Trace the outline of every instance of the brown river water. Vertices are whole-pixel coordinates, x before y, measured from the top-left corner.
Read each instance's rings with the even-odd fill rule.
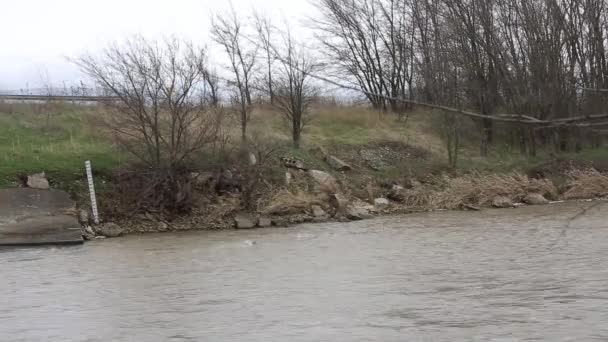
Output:
[[[146,235],[91,242],[78,248],[0,249],[0,341],[446,341],[608,341],[608,202],[574,202],[547,206],[483,212],[441,212],[389,217],[355,223],[307,225],[285,229]]]

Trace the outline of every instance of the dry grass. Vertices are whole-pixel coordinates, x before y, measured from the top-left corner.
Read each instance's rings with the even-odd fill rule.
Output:
[[[493,198],[497,196],[504,196],[509,198],[516,202],[521,201],[523,197],[530,193],[539,193],[550,199],[557,199],[558,195],[558,191],[554,184],[549,180],[531,179],[524,175],[517,173],[509,175],[504,175],[492,174],[488,175],[474,174],[453,178],[445,178],[446,185],[445,190],[436,193],[433,202],[437,207],[448,209],[456,209],[462,207],[463,204],[470,204],[480,206],[490,206]]]
[[[347,145],[363,145],[378,141],[394,141],[424,148],[432,147],[432,152],[443,153],[443,144],[436,133],[428,125],[428,112],[412,113],[407,121],[399,121],[396,115],[388,113],[382,113],[365,106],[345,106],[329,104],[318,104],[312,108],[309,125],[305,127],[303,135],[303,144],[304,148],[316,146]],[[252,136],[261,135],[274,140],[289,143],[290,139],[289,131],[280,113],[267,106],[259,106],[253,113],[250,126],[250,132]],[[239,123],[234,123],[236,129]]]
[[[608,175],[601,173],[594,169],[588,169],[584,170],[572,170],[567,173],[570,179],[567,186],[567,190],[563,194],[563,199],[582,199],[599,198],[608,196]]]
[[[403,200],[401,203],[404,207],[411,208],[432,209],[439,208],[438,197],[438,192],[431,189],[424,187],[419,188],[410,189],[403,192],[402,196]]]
[[[327,196],[313,194],[308,192],[300,191],[294,193],[284,189],[282,189],[275,193],[272,197],[268,205],[264,208],[263,213],[269,215],[291,215],[304,213],[310,210],[312,205],[321,205],[327,202]]]

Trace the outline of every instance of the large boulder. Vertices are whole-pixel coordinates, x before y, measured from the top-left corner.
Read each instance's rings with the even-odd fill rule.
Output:
[[[248,155],[248,159],[249,165],[253,166],[257,165],[258,161],[256,154],[255,154],[251,152]]]
[[[265,216],[260,216],[258,220],[258,227],[263,228],[267,228],[272,226],[272,221],[269,217]]]
[[[374,201],[374,205],[381,208],[386,207],[390,205],[390,201],[388,199],[384,198],[376,198]]]
[[[235,223],[235,227],[238,229],[252,229],[256,227],[257,220],[251,215],[243,213],[239,214],[237,214],[234,218]]]
[[[219,173],[215,187],[216,192],[221,195],[229,193],[242,193],[242,186],[239,181],[233,174],[231,170],[223,169]]]
[[[401,186],[397,185],[394,185],[391,189],[387,195],[387,198],[391,200],[396,202],[400,202],[400,203],[405,201],[407,194],[407,190]]]
[[[530,193],[523,198],[523,202],[529,205],[544,205],[549,204],[549,202],[542,194],[536,193]]]
[[[387,169],[390,165],[384,161],[382,157],[377,150],[371,149],[363,149],[358,152],[361,157],[371,169],[377,171],[381,171]]]
[[[303,161],[293,157],[283,157],[281,158],[280,158],[283,163],[284,166],[288,168],[299,170],[307,170]]]
[[[92,228],[90,226],[86,226],[82,228],[82,233],[83,239],[87,240],[87,241],[95,239],[96,235]]]
[[[327,162],[334,170],[339,171],[347,171],[352,170],[352,167],[347,163],[334,156],[329,155],[326,159]]]
[[[315,182],[320,189],[330,192],[334,192],[334,193],[338,191],[339,187],[338,183],[335,177],[328,173],[323,171],[315,170],[309,170],[308,173]]]
[[[43,190],[49,190],[50,186],[48,181],[44,172],[36,174],[34,174],[27,177],[27,185],[29,188]]]
[[[364,207],[351,204],[346,207],[344,211],[344,214],[348,220],[359,220],[368,219],[373,217],[368,209]]]
[[[497,208],[510,208],[514,207],[514,205],[510,198],[509,198],[505,196],[497,196],[493,198],[492,203],[492,207]]]
[[[118,225],[114,223],[105,223],[95,227],[95,233],[98,235],[110,238],[113,238],[118,237],[124,234],[124,230]]]
[[[344,195],[340,193],[334,193],[330,198],[330,203],[338,212],[343,211],[345,210],[350,203],[350,200]]]
[[[316,218],[322,218],[327,216],[327,214],[324,209],[320,206],[316,205],[312,205],[314,206],[311,206],[312,211],[312,215]]]

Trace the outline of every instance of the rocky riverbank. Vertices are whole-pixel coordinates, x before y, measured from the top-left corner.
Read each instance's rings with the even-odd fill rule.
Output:
[[[357,185],[361,180],[349,182],[348,169],[344,169],[345,162],[339,161],[334,167],[345,170],[332,172],[305,168],[290,161],[285,168],[285,184],[261,195],[254,210],[243,209],[243,195],[238,186],[230,182],[230,190],[221,189],[212,199],[206,198],[191,214],[167,221],[150,213],[142,214],[110,224],[105,224],[86,230],[98,236],[118,236],[123,234],[210,229],[248,229],[290,226],[303,223],[340,222],[369,219],[378,216],[437,210],[482,210],[487,207],[504,209],[533,205],[545,205],[566,200],[597,199],[608,197],[608,175],[592,169],[580,170],[572,169],[562,176],[567,178],[559,185],[547,178],[533,178],[517,173],[505,175],[489,174],[472,174],[452,176],[444,174],[423,180],[409,179],[400,183],[383,184],[370,178],[363,189]],[[211,187],[216,189],[219,180],[193,173],[192,177],[200,181],[212,182]]]
[[[102,224],[93,225],[86,193],[74,194],[80,199],[78,213],[85,239],[111,237],[139,233],[212,229],[248,229],[291,226],[300,223],[362,220],[378,216],[437,210],[481,210],[485,208],[513,208],[525,205],[545,205],[555,201],[602,198],[608,196],[608,175],[589,166],[547,167],[552,173],[545,172],[500,174],[475,172],[460,173],[440,168],[429,169],[416,175],[403,176],[403,172],[391,172],[391,165],[416,164],[425,158],[424,151],[395,143],[364,146],[357,150],[344,149],[328,152],[319,148],[310,151],[308,160],[287,155],[266,160],[254,154],[247,155],[245,164],[215,171],[202,170],[190,173],[183,188],[189,192],[178,195],[189,198],[191,204],[188,213],[170,216],[154,210],[127,210],[115,192],[101,192],[100,201],[103,206],[101,214]],[[24,186],[47,190],[50,184],[43,173],[31,175],[24,180]],[[132,186],[122,193],[136,196],[137,186]]]

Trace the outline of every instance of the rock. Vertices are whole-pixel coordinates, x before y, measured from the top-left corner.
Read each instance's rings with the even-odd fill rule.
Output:
[[[359,151],[359,154],[361,157],[371,169],[376,171],[380,171],[384,170],[389,167],[389,164],[384,161],[381,156],[379,156],[377,151],[372,149],[364,149]]]
[[[281,160],[283,163],[285,167],[294,169],[303,170],[307,170],[304,165],[303,161],[300,160],[292,157],[282,157]]]
[[[103,224],[95,227],[96,236],[97,235],[99,235],[104,236],[110,238],[114,238],[123,235],[124,231],[120,226],[114,223],[105,223]]]
[[[234,177],[231,171],[226,169],[220,171],[217,182],[215,188],[216,192],[221,195],[228,193],[242,193],[242,187],[240,183]]]
[[[272,225],[276,227],[287,227],[289,224],[289,220],[285,217],[273,217],[272,220]]]
[[[50,186],[48,181],[44,172],[36,174],[34,174],[27,177],[27,186],[30,188],[42,190],[49,190]]]
[[[84,226],[88,226],[88,225],[90,222],[89,212],[87,210],[81,209],[79,211],[78,220],[79,218],[79,223]]]
[[[393,186],[393,187],[387,195],[387,198],[393,201],[398,202],[404,202],[406,198],[406,191],[403,187],[396,185]]]
[[[514,207],[514,205],[510,198],[503,196],[497,196],[493,198],[492,203],[492,207],[497,208],[510,208]]]
[[[251,215],[247,214],[238,214],[234,217],[235,223],[235,225],[237,229],[251,229],[255,228],[256,224],[256,221]]]
[[[338,183],[335,177],[326,172],[317,170],[311,170],[307,172],[313,179],[322,189],[330,192],[334,192],[334,193],[338,191],[339,187]]]
[[[375,193],[373,183],[370,181],[368,181],[366,185],[367,199],[369,202],[373,203],[375,198]]]
[[[472,204],[464,203],[462,204],[462,208],[463,210],[474,211],[480,211],[481,209],[480,207]]]
[[[523,198],[523,202],[529,205],[544,205],[549,204],[549,201],[542,195],[538,193],[530,193]]]
[[[352,206],[362,209],[370,213],[372,213],[376,212],[376,208],[374,205],[364,201],[357,199],[355,201],[351,203]]]
[[[253,166],[257,165],[257,158],[255,154],[251,152],[248,155],[248,157],[249,165]]]
[[[388,199],[384,198],[378,198],[374,200],[374,205],[377,207],[385,207],[390,205],[390,201]]]
[[[168,223],[160,221],[162,222],[158,222],[158,225],[157,230],[161,232],[164,232],[169,230],[169,228]]]
[[[410,188],[412,189],[416,189],[422,187],[422,183],[414,179],[410,179],[409,184]]]
[[[345,216],[350,220],[360,220],[367,219],[373,217],[368,210],[364,208],[351,205],[350,205],[348,206],[347,206],[344,212]]]
[[[317,205],[314,205],[311,207],[312,211],[312,215],[316,218],[326,217],[328,215],[322,207]]]
[[[200,173],[195,172],[190,174],[190,178],[192,181],[195,187],[200,188],[204,188],[210,185],[214,178],[213,174],[209,172],[206,172]]]
[[[258,220],[258,222],[257,226],[263,228],[267,228],[272,226],[272,220],[268,217],[264,216],[260,216]]]
[[[82,229],[82,235],[85,240],[91,240],[95,239],[96,235],[92,228],[88,225],[83,228]]]
[[[293,177],[291,173],[291,171],[290,173],[289,171],[285,173],[285,182],[286,186],[289,186],[291,183]]]
[[[340,193],[335,193],[337,194],[332,195],[330,199],[330,202],[333,207],[338,211],[343,211],[347,208],[350,201],[347,197]]]
[[[334,156],[329,155],[326,159],[327,162],[334,170],[339,171],[348,171],[353,169],[350,165]]]

